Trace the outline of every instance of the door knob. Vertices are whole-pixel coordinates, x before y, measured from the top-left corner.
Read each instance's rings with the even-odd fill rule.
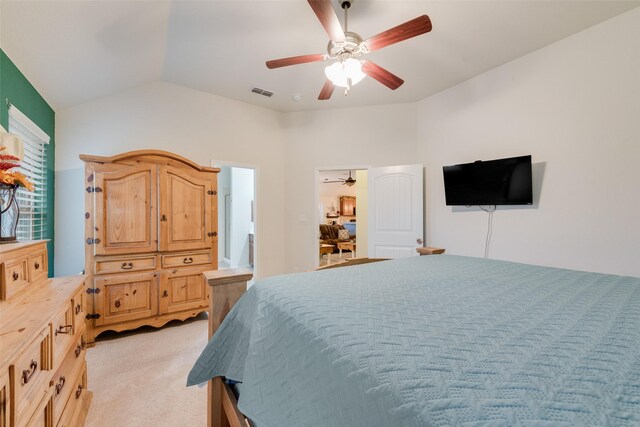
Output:
[[[421,238],[417,238],[416,242],[419,244],[423,244],[423,240]]]

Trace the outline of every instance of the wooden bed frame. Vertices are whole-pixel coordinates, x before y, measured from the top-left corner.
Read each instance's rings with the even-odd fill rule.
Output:
[[[247,282],[253,278],[252,272],[244,269],[226,269],[205,272],[204,275],[211,289],[210,294],[210,305],[208,335],[211,338],[231,308],[247,289]],[[237,402],[234,392],[228,384],[224,384],[220,378],[216,377],[208,382],[207,409],[207,427],[251,427],[251,422],[237,409]]]
[[[208,271],[203,273],[208,284],[211,288],[210,295],[210,305],[208,333],[209,339],[211,338],[233,306],[247,289],[247,282],[253,278],[252,272],[245,269],[223,269],[225,270]],[[238,410],[236,397],[230,385],[224,384],[220,378],[216,377],[208,382],[207,411],[207,427],[251,427],[252,425],[249,419]],[[330,267],[341,267],[387,260],[379,258],[360,258]]]

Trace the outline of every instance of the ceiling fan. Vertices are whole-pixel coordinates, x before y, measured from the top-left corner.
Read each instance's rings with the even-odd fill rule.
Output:
[[[333,64],[325,68],[325,74],[327,78],[318,96],[318,100],[329,100],[336,86],[345,87],[345,96],[352,86],[356,84],[368,75],[394,91],[404,83],[402,79],[383,68],[370,61],[357,59],[362,55],[431,31],[432,27],[431,21],[427,15],[423,15],[364,40],[358,33],[348,31],[348,12],[352,1],[340,0],[340,4],[344,11],[344,31],[341,26],[330,0],[307,0],[311,7],[330,38],[327,49],[327,54],[318,54],[304,55],[267,61],[266,65],[270,69],[306,63],[334,60]]]
[[[341,178],[337,178],[337,180],[330,181],[328,178],[324,178],[326,179],[321,183],[342,183],[343,185],[352,186],[356,183],[356,179],[352,178],[351,171],[349,171],[349,177],[346,179]]]

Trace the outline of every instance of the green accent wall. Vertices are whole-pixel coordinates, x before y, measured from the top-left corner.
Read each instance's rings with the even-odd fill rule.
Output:
[[[51,137],[47,154],[47,202],[48,210],[47,214],[48,244],[48,264],[50,278],[54,273],[54,179],[55,151],[55,112],[5,53],[0,48],[0,123],[6,130],[8,126],[8,108],[10,103],[15,106],[35,123],[46,133]]]

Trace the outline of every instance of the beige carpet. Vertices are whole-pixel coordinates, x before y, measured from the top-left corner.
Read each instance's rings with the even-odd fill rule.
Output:
[[[206,344],[207,338],[207,316],[201,313],[200,317],[184,322],[172,322],[160,329],[144,327],[135,331],[116,334],[106,333],[98,337],[97,345],[87,351],[89,389],[95,394],[86,421],[86,427],[143,427],[206,426],[206,387],[185,387],[188,372]]]

